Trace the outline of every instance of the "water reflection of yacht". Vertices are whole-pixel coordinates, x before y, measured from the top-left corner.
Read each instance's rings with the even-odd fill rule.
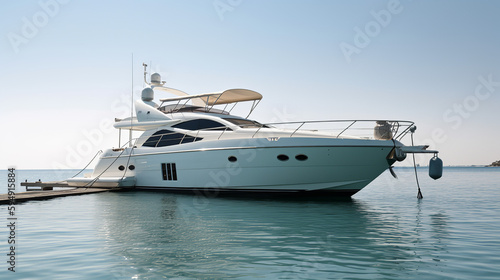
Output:
[[[144,77],[148,86],[142,92],[142,98],[134,103],[136,116],[117,120],[114,126],[120,130],[124,129],[144,132],[138,139],[131,139],[127,147],[106,150],[101,156],[90,178],[74,178],[66,180],[70,186],[110,186],[133,187],[137,189],[158,189],[176,191],[198,191],[211,190],[224,191],[318,193],[350,196],[359,191],[396,162],[405,159],[407,153],[437,153],[426,150],[427,146],[405,146],[399,141],[415,128],[413,122],[384,120],[316,121],[263,124],[248,118],[263,97],[260,93],[245,89],[232,89],[221,92],[192,95],[165,86],[158,73],[153,73],[148,83],[145,70]],[[242,102],[251,102],[250,112],[246,118],[231,114],[233,107]],[[160,99],[159,104],[154,101],[154,93],[159,90],[174,93],[176,97]]]
[[[120,259],[123,265],[115,268],[116,273],[124,273],[124,267],[129,276],[137,274],[141,278],[177,278],[181,276],[192,279],[208,278],[218,279],[239,278],[252,279],[262,277],[262,272],[270,269],[279,271],[280,275],[285,271],[290,271],[291,276],[280,278],[321,279],[331,278],[333,273],[340,278],[348,278],[354,275],[367,275],[367,279],[382,271],[393,271],[395,263],[399,269],[413,273],[424,257],[441,253],[444,247],[429,235],[429,223],[420,224],[412,218],[429,219],[428,214],[422,215],[413,204],[404,211],[398,211],[398,206],[354,199],[341,200],[336,203],[314,199],[251,199],[228,197],[208,198],[204,196],[196,196],[151,192],[110,192],[95,197],[98,224],[97,235],[105,241],[105,252]],[[414,245],[417,238],[426,246]],[[417,231],[417,227],[427,232]],[[444,216],[442,223],[447,222]]]

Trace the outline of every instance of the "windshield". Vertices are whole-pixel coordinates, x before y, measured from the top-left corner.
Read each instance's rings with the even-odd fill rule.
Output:
[[[229,115],[229,113],[225,111],[219,109],[196,106],[188,105],[171,104],[169,105],[163,106],[158,108],[158,110],[162,111],[164,113],[187,112],[196,112],[209,113],[224,114]]]
[[[256,121],[246,119],[228,118],[224,118],[224,120],[226,120],[232,123],[241,127],[242,128],[259,128],[263,127],[267,128],[268,126],[262,124]]]

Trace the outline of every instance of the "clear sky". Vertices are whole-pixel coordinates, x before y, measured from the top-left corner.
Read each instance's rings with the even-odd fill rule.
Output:
[[[138,98],[142,87],[142,61],[152,65],[152,70],[160,73],[169,86],[194,94],[237,88],[249,88],[261,93],[265,96],[252,117],[262,122],[331,119],[390,119],[413,120],[418,128],[414,137],[419,144],[426,143],[439,150],[445,165],[487,164],[500,159],[500,9],[500,1],[392,1],[197,0],[185,1],[118,1],[41,0],[37,1],[3,1],[0,13],[0,80],[2,136],[0,142],[0,166],[14,166],[20,169],[43,168],[83,168],[98,150],[117,146],[118,131],[109,127],[114,118],[128,116],[133,82],[133,92]],[[423,165],[429,160],[427,156],[418,159]],[[410,165],[408,158],[403,164]]]

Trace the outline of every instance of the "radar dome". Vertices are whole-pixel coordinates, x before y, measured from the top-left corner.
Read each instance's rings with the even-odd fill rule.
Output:
[[[142,100],[145,101],[152,101],[154,98],[154,90],[148,87],[142,90]]]
[[[153,73],[151,76],[151,83],[154,83],[161,84],[161,75],[158,73]]]

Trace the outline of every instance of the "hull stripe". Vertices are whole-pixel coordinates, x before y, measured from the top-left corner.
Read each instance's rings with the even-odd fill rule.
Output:
[[[170,154],[181,153],[200,152],[215,151],[228,150],[251,149],[259,149],[282,148],[316,148],[320,147],[325,148],[337,148],[341,147],[350,148],[356,147],[357,148],[393,148],[393,143],[391,141],[389,146],[377,145],[326,145],[322,146],[318,145],[310,146],[281,146],[259,147],[239,147],[217,148],[203,148],[191,150],[170,151],[160,152],[145,153],[131,154],[132,157],[140,156],[153,155]],[[102,157],[102,159],[116,158],[116,156],[105,156],[107,157]],[[130,155],[126,155],[127,157]],[[121,156],[124,157],[126,156]]]

